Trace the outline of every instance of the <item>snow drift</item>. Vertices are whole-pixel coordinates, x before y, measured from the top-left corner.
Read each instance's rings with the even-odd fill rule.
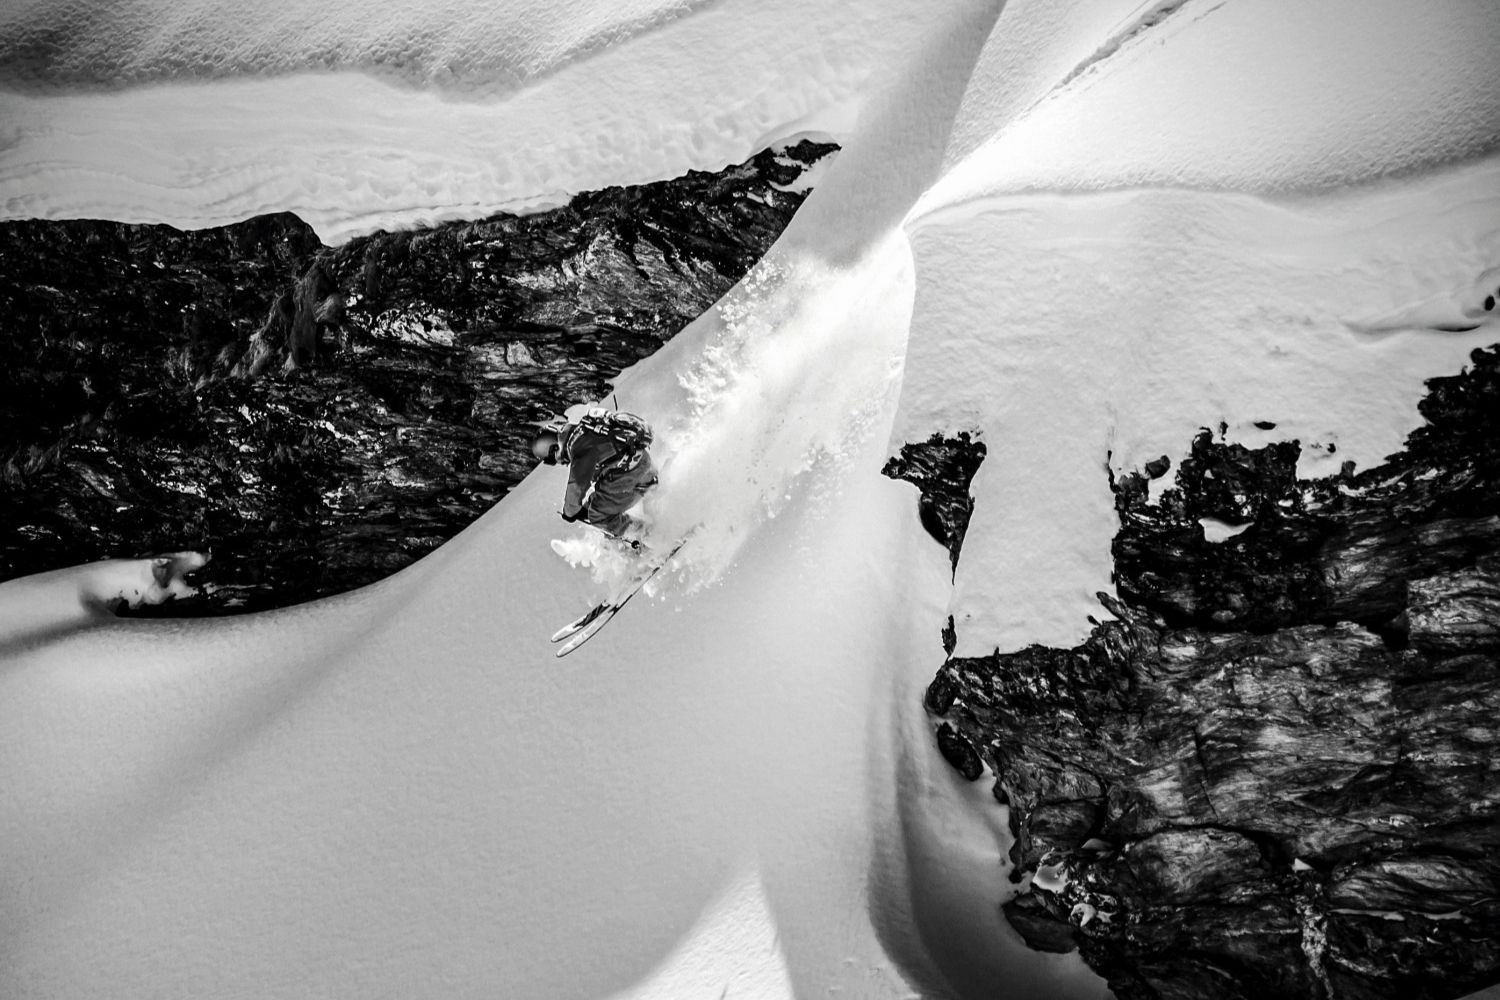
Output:
[[[1302,475],[1335,475],[1347,461],[1365,469],[1393,453],[1416,425],[1424,379],[1461,369],[1473,348],[1493,343],[1500,328],[1481,307],[1500,248],[1500,162],[1491,160],[1409,182],[1279,203],[1239,195],[1150,190],[1072,196],[1020,195],[961,202],[908,223],[919,275],[897,440],[924,440],[932,433],[976,432],[989,450],[972,487],[977,501],[958,567],[954,603],[959,657],[1017,650],[1032,642],[1069,648],[1083,640],[1100,609],[1094,594],[1110,590],[1115,516],[1110,480],[1165,454],[1175,465],[1203,426],[1252,446],[1272,440],[1300,440]],[[955,384],[958,369],[975,375]]]
[[[479,7],[454,0],[439,0],[415,7],[347,1],[257,5],[223,0],[196,0],[168,5],[141,0],[107,4],[21,0],[0,13],[0,78],[33,89],[106,89],[189,78],[212,79],[324,71],[362,71],[414,86],[502,95],[555,70],[707,6],[702,0],[624,0],[564,5],[528,0]]]
[[[370,3],[333,3],[266,11],[254,4],[30,5],[10,23],[17,55],[45,46],[27,39],[68,39],[20,91],[0,91],[0,127],[16,142],[0,142],[0,207],[4,217],[103,218],[200,228],[273,211],[294,210],[329,243],[361,233],[552,206],[583,190],[642,182],[740,162],[773,140],[800,130],[845,131],[864,91],[886,66],[900,64],[903,44],[924,30],[925,10],[889,0],[842,7],[796,0],[707,4],[425,5],[377,12]],[[118,92],[81,88],[76,76],[95,59],[149,85]],[[381,72],[327,72],[344,66]],[[139,37],[139,50],[120,42]]]
[[[0,767],[12,807],[0,816],[0,988],[14,996],[401,995],[634,996],[1100,996],[1076,960],[1028,954],[1002,924],[1004,810],[945,766],[931,745],[918,693],[942,655],[937,629],[952,611],[963,651],[1077,636],[1108,578],[1109,471],[1184,449],[1198,424],[1218,420],[1245,436],[1259,419],[1337,453],[1368,462],[1410,426],[1422,374],[1448,369],[1493,326],[1453,334],[1426,323],[1463,313],[1500,257],[1497,162],[1431,169],[1494,148],[1493,81],[1445,69],[1381,92],[1382,128],[1364,128],[1374,91],[1441,39],[1445,66],[1477,67],[1493,49],[1494,14],[1480,4],[1427,5],[1420,26],[1395,2],[1379,8],[1409,31],[1385,32],[1367,4],[1324,5],[1365,27],[1330,37],[1329,17],[1262,4],[1011,4],[806,6],[783,2],[592,9],[566,24],[536,20],[519,91],[401,89],[351,73],[181,81],[101,93],[1,93],[0,197],[10,217],[94,214],[195,227],[274,208],[302,211],[329,240],[364,229],[545,202],[573,191],[721,163],[810,123],[841,128],[846,148],[764,264],[735,293],[618,383],[620,398],[658,424],[665,484],[651,512],[664,536],[702,519],[706,534],[654,602],[639,602],[560,666],[544,637],[591,600],[590,583],[551,554],[560,473],[545,468],[448,546],[376,587],[298,608],[224,621],[117,622],[8,646],[0,673]],[[990,449],[955,589],[944,550],[920,532],[912,489],[877,475],[892,442],[960,428],[980,432]],[[202,4],[203,27],[162,29],[171,60],[124,48],[118,66],[199,66],[179,46],[232,33],[236,16]],[[335,64],[362,66],[389,23],[361,8],[336,9],[371,22]],[[428,52],[468,43],[431,8]],[[1221,87],[1216,70],[1269,63],[1279,72]],[[0,595],[0,631],[35,626]],[[1313,195],[1312,189],[1415,172],[1411,179]],[[1281,202],[1215,188],[1305,192]],[[1285,63],[1288,23],[1308,32]]]
[[[204,228],[279,209],[296,211],[330,243],[366,232],[556,205],[577,191],[723,167],[794,131],[811,129],[847,136],[858,107],[928,28],[929,8],[896,0],[833,5],[797,0],[666,1],[554,6],[527,1],[482,8],[442,1],[402,8],[340,0],[288,7],[196,0],[179,6],[135,0],[126,4],[23,3],[0,21],[0,60],[21,90],[0,90],[0,218],[103,218]],[[953,135],[930,136],[956,169],[946,186],[987,191],[1049,190],[1161,184],[1276,191],[1357,182],[1483,154],[1500,142],[1500,77],[1492,71],[1500,20],[1487,0],[1369,6],[1356,0],[1290,6],[1270,0],[1068,3],[1007,4],[979,59]]]

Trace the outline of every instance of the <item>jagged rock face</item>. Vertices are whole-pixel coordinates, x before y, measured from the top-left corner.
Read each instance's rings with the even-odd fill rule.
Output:
[[[101,558],[189,548],[211,549],[215,560],[198,575],[206,596],[164,606],[158,614],[220,613],[296,603],[374,581],[414,561],[466,526],[531,470],[531,422],[606,391],[608,379],[655,349],[719,298],[765,253],[806,195],[781,189],[834,147],[806,143],[719,172],[587,194],[556,211],[365,237],[328,249],[293,215],[276,215],[199,233],[102,222],[21,222],[0,225],[0,579]]]
[[[972,781],[991,768],[996,797],[1011,807],[1016,871],[1032,874],[1031,891],[1006,907],[1009,920],[1039,949],[1080,951],[1120,998],[1457,997],[1500,978],[1500,547],[1500,352],[1476,351],[1469,371],[1429,383],[1425,426],[1411,435],[1404,451],[1362,475],[1298,484],[1295,442],[1251,450],[1199,436],[1173,487],[1149,505],[1142,474],[1114,484],[1122,525],[1115,541],[1120,601],[1100,597],[1118,620],[1098,625],[1083,646],[947,661],[926,694],[940,749]],[[1208,542],[1200,517],[1248,529]]]
[[[919,490],[919,515],[924,529],[949,550],[951,564],[956,567],[963,540],[973,508],[970,484],[986,454],[986,445],[962,431],[954,439],[935,434],[925,442],[904,444],[899,454],[888,460],[881,472],[886,476],[915,483]]]
[[[1296,481],[1297,442],[1283,442],[1255,450],[1215,442],[1208,431],[1201,432],[1178,472],[1177,489],[1167,491],[1156,505],[1148,503],[1145,477],[1131,473],[1114,486],[1123,529],[1115,539],[1116,582],[1122,598],[1162,615],[1169,624],[1257,631],[1300,623],[1350,621],[1402,631],[1395,619],[1407,604],[1406,583],[1472,563],[1478,555],[1496,550],[1500,532],[1495,484],[1500,481],[1500,456],[1491,443],[1500,425],[1500,387],[1490,355],[1481,355],[1470,375],[1436,380],[1420,408],[1429,423],[1411,436],[1407,449],[1361,474],[1307,482]],[[1212,542],[1202,520],[1244,529],[1224,542]]]

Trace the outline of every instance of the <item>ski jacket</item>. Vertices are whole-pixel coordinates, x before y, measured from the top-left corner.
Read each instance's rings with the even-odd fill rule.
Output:
[[[646,448],[625,450],[614,440],[580,425],[569,425],[560,435],[560,457],[569,467],[569,478],[563,505],[563,515],[574,519],[587,505],[586,518],[590,523],[601,523],[612,520],[634,505],[658,481],[657,472]]]

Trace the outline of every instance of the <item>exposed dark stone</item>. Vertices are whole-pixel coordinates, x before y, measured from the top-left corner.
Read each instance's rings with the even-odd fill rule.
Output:
[[[1090,797],[1074,799],[1057,798],[1049,802],[1046,808],[1034,813],[1028,833],[1036,841],[1044,843],[1084,843],[1098,831],[1105,812],[1097,785],[1086,790],[1095,794]]]
[[[1045,859],[1067,864],[1071,880],[1061,893],[1034,892],[1057,921],[1067,921],[1081,905],[1112,916],[1080,927],[1086,959],[1110,979],[1117,996],[1323,996],[1320,976],[1336,965],[1346,979],[1360,979],[1360,952],[1329,951],[1306,927],[1312,920],[1342,942],[1349,921],[1414,905],[1427,919],[1408,941],[1398,925],[1380,927],[1405,957],[1380,975],[1404,983],[1405,996],[1456,996],[1500,975],[1493,944],[1500,863],[1500,772],[1490,759],[1500,736],[1497,648],[1442,658],[1392,649],[1357,625],[1303,626],[1266,635],[1217,635],[1168,629],[1116,603],[1120,621],[1103,625],[1070,658],[1042,649],[947,664],[958,691],[945,717],[981,751],[1009,792],[1022,866],[1032,869]],[[1068,669],[1082,662],[1110,683],[1086,684]],[[1096,838],[1119,848],[1102,856],[1083,846]],[[1202,992],[1225,977],[1240,985],[1222,993]]]
[[[1475,567],[1442,576],[1410,581],[1408,585],[1409,598],[1404,622],[1410,642],[1416,648],[1430,652],[1459,652],[1500,646],[1500,605],[1494,596],[1500,592],[1500,557],[1491,555],[1477,559]]]
[[[968,781],[978,780],[983,771],[983,767],[980,757],[969,739],[950,725],[945,723],[937,729],[937,744],[945,759]]]
[[[1007,921],[1027,942],[1034,950],[1065,955],[1078,949],[1071,928],[1067,923],[1060,922],[1042,906],[1035,895],[1023,895],[1007,904],[1004,909]]]
[[[924,701],[927,711],[932,714],[938,716],[944,715],[952,705],[957,693],[957,686],[953,679],[946,671],[941,671],[928,687]]]
[[[1147,476],[1151,479],[1157,479],[1164,475],[1169,469],[1171,464],[1169,457],[1164,455],[1156,459],[1147,462],[1144,466],[1144,470]]]
[[[899,455],[888,460],[882,471],[885,476],[914,483],[920,490],[919,515],[923,526],[932,537],[949,548],[951,565],[956,568],[963,539],[973,508],[969,486],[986,453],[985,444],[971,438],[967,432],[960,432],[956,438],[947,438],[935,433],[927,442],[903,445]]]
[[[1467,909],[1460,918],[1397,910],[1398,915],[1379,911],[1352,911],[1343,914],[1325,930],[1325,966],[1333,997],[1372,1000],[1412,996],[1459,997],[1498,983],[1494,970],[1500,963],[1500,907],[1493,900]]]
[[[726,292],[778,236],[805,195],[777,189],[833,148],[807,143],[722,170],[639,187],[589,193],[554,211],[365,237],[328,249],[293,215],[275,215],[203,232],[93,221],[0,223],[0,579],[108,557],[190,548],[211,549],[215,558],[199,575],[206,594],[145,613],[219,613],[296,603],[371,582],[410,563],[465,527],[530,471],[529,422],[606,391],[607,380],[652,351]]]
[[[1473,368],[1463,375],[1434,380],[1421,408],[1428,423],[1411,435],[1405,450],[1364,473],[1308,482],[1296,480],[1297,442],[1282,442],[1255,449],[1215,440],[1208,430],[1201,432],[1178,471],[1176,485],[1151,504],[1139,475],[1122,476],[1115,489],[1122,529],[1113,544],[1118,592],[1130,603],[1159,612],[1170,625],[1262,631],[1294,624],[1356,621],[1378,629],[1397,629],[1406,601],[1405,582],[1468,566],[1500,542],[1500,445],[1500,369],[1493,349],[1475,352]],[[1206,540],[1199,523],[1203,517],[1249,528],[1217,545]]]
[[[976,748],[1010,805],[1020,869],[1062,872],[1061,887],[1038,887],[1006,908],[1016,928],[1037,947],[1055,951],[1065,930],[1119,998],[1366,997],[1453,998],[1500,981],[1500,559],[1500,350],[1476,351],[1469,371],[1429,383],[1425,426],[1409,435],[1406,450],[1359,476],[1297,483],[1295,441],[1250,450],[1200,435],[1158,507],[1147,503],[1140,474],[1117,481],[1120,600],[1100,597],[1117,620],[1100,624],[1080,647],[947,660],[940,674],[944,724]],[[1255,526],[1219,545],[1203,542],[1198,516]]]

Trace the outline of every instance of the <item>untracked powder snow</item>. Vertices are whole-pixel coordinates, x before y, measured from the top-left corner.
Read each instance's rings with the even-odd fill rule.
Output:
[[[140,563],[0,583],[0,993],[8,997],[1107,997],[1080,959],[1027,951],[998,909],[1009,893],[1007,816],[984,779],[967,784],[936,752],[920,694],[944,656],[939,629],[954,614],[960,654],[1077,641],[1109,588],[1110,476],[1185,452],[1199,426],[1250,442],[1296,436],[1308,476],[1378,461],[1415,425],[1422,378],[1452,371],[1497,328],[1479,304],[1500,260],[1500,99],[1489,66],[1500,12],[1482,2],[1281,5],[1270,3],[726,3],[587,5],[560,17],[519,2],[489,10],[334,3],[254,18],[251,4],[26,5],[2,23],[14,56],[39,61],[0,92],[0,208],[8,219],[98,217],[200,228],[268,211],[298,211],[325,238],[559,203],[575,192],[717,167],[804,130],[832,134],[844,147],[777,245],[737,289],[614,385],[621,404],[653,422],[664,483],[645,508],[660,540],[702,525],[658,586],[562,662],[546,637],[598,598],[603,585],[553,552],[563,471],[545,467],[430,557],[372,587],[295,608],[222,620],[113,620],[88,609],[152,578]],[[901,442],[974,431],[988,447],[958,572],[918,523],[916,490],[878,473]]]

